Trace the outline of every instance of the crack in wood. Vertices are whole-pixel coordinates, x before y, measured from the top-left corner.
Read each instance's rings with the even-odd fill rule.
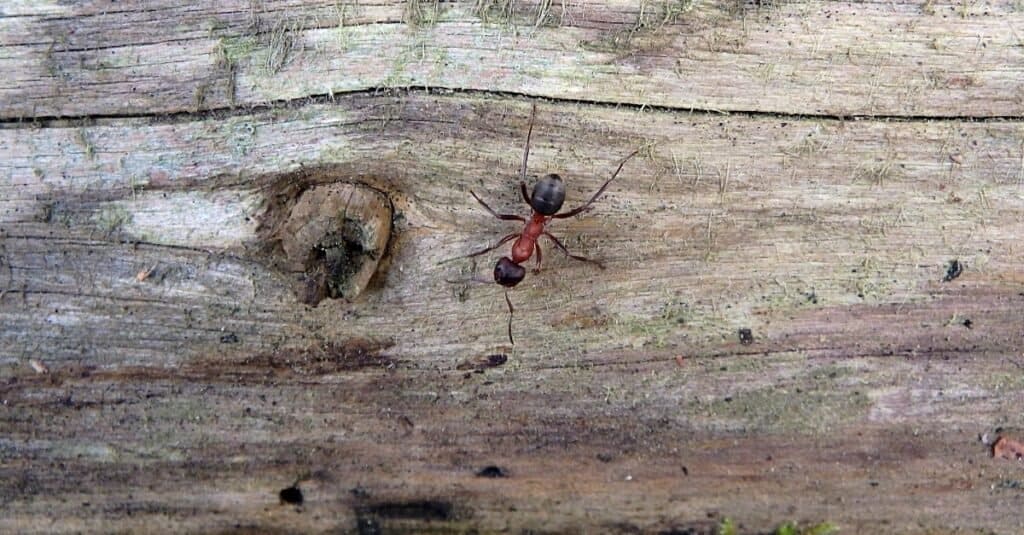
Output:
[[[806,113],[737,109],[727,110],[689,106],[677,106],[643,104],[621,101],[564,98],[520,92],[485,90],[460,87],[441,87],[435,86],[385,86],[307,95],[293,99],[277,99],[264,104],[211,108],[195,111],[180,111],[161,113],[131,113],[66,116],[43,115],[23,118],[0,118],[0,128],[65,128],[71,126],[116,125],[125,121],[145,119],[152,124],[175,124],[253,115],[277,110],[296,109],[311,105],[332,104],[341,99],[385,95],[403,96],[422,95],[457,98],[467,96],[519,99],[531,101],[538,100],[557,104],[591,106],[598,108],[714,116],[732,116],[744,118],[786,119],[796,121],[867,121],[917,123],[951,122],[994,123],[1024,123],[1020,115],[939,115],[917,114],[848,114]]]

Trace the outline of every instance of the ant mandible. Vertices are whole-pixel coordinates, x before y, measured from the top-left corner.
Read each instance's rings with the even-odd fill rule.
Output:
[[[626,162],[638,153],[639,149],[633,151],[622,160],[612,175],[587,202],[576,208],[560,213],[565,197],[565,184],[558,174],[546,174],[534,186],[531,194],[527,194],[526,173],[532,132],[537,106],[533,103],[520,172],[520,191],[525,202],[531,207],[532,213],[529,219],[519,215],[498,213],[471,190],[470,194],[488,213],[501,220],[522,221],[525,225],[521,232],[508,234],[491,246],[453,259],[475,257],[494,250],[515,238],[510,256],[504,256],[496,263],[493,274],[495,282],[506,288],[513,288],[525,278],[526,270],[522,265],[536,252],[536,265],[533,271],[536,275],[541,271],[542,253],[538,240],[542,236],[548,238],[554,246],[571,259],[591,263],[604,270],[602,262],[571,253],[561,241],[544,228],[555,219],[564,219],[576,216],[589,209],[617,176]],[[508,334],[510,342],[514,345],[512,334],[512,317],[514,309],[506,289],[505,299],[509,309]]]

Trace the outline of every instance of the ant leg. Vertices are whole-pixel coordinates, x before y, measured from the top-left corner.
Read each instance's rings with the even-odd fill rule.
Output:
[[[567,249],[563,243],[554,236],[548,232],[544,232],[544,235],[552,241],[557,248],[570,258],[576,260],[594,264],[601,269],[605,269],[605,266],[601,262],[582,256],[571,254]]]
[[[551,218],[567,218],[572,217],[588,209],[603,193],[609,185],[616,177],[624,166],[624,164],[636,155],[640,149],[637,149],[631,153],[622,160],[613,174],[600,188],[591,199],[581,206],[564,213],[552,215]]]
[[[512,334],[512,320],[514,312],[514,309],[509,297],[508,291],[506,289],[505,295],[505,299],[508,306],[509,311],[508,330],[508,336],[511,344],[514,346],[514,340]]]
[[[446,259],[437,263],[442,264],[452,261],[460,259],[473,257],[481,255],[496,249],[519,235],[518,233],[510,233],[504,237],[495,244],[486,248],[464,255]]]
[[[542,252],[538,242],[535,242],[536,261],[536,265],[533,271],[534,274],[539,274],[541,270],[542,256]]]
[[[533,103],[526,141],[524,151],[520,175],[521,175],[521,181],[525,184],[528,158],[530,147],[530,141],[537,107],[535,102]],[[524,190],[525,192],[525,185]]]
[[[524,222],[527,220],[523,217],[518,215],[510,214],[500,214],[496,212],[490,207],[471,190],[470,191],[471,195],[492,215],[497,218],[503,220],[515,220]]]

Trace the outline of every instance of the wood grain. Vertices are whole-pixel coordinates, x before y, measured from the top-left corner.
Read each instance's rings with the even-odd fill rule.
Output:
[[[837,116],[1018,117],[1024,112],[1024,13],[1015,2],[778,2],[766,7],[730,0],[702,2],[683,0],[608,2],[428,2],[420,0],[374,2],[206,1],[187,4],[152,1],[113,6],[103,2],[78,3],[16,12],[0,20],[3,50],[0,67],[11,75],[0,87],[0,110],[6,119],[154,114],[257,105],[387,87],[431,87],[509,92],[554,98],[703,110],[754,111]]]
[[[3,8],[0,37],[9,78],[0,92],[0,390],[0,532],[513,532],[712,533],[728,517],[745,533],[768,533],[786,521],[836,524],[846,533],[1019,532],[1021,465],[994,457],[978,436],[997,428],[1010,440],[1023,437],[1024,300],[1024,124],[1020,119],[1020,10],[1012,4],[611,4],[320,3],[268,2],[14,5]],[[383,195],[394,215],[374,275],[356,298],[304,303],[298,257],[321,242],[283,231],[304,193],[358,189]],[[484,283],[500,253],[441,263],[492,243],[517,227],[489,216],[468,193],[472,189],[498,211],[526,214],[517,179],[531,108],[536,103],[529,176],[555,171],[567,179],[567,207],[585,202],[629,152],[640,149],[591,212],[550,226],[571,250],[605,262],[605,271],[544,249],[544,269],[512,290],[516,346],[507,345],[503,291]],[[809,82],[815,56],[836,66],[831,91]],[[972,78],[906,92],[925,71]],[[88,69],[103,54],[136,60]],[[283,503],[279,491],[295,486],[303,504]],[[269,64],[273,38],[290,52]],[[366,221],[384,218],[376,209],[350,214]],[[61,68],[45,70],[46,49]]]

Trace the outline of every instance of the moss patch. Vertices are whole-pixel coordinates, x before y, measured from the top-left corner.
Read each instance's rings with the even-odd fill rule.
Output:
[[[130,213],[124,207],[118,206],[114,206],[105,209],[96,214],[93,219],[94,223],[105,233],[113,233],[118,231],[125,225],[131,222],[132,218]]]
[[[758,432],[794,432],[815,434],[828,432],[835,427],[861,417],[867,413],[871,403],[866,393],[839,387],[836,383],[842,377],[851,373],[849,369],[830,366],[816,370],[809,374],[795,378],[788,385],[772,385],[723,396],[709,403],[695,403],[691,408],[697,414],[718,420],[733,421],[737,427]]]

